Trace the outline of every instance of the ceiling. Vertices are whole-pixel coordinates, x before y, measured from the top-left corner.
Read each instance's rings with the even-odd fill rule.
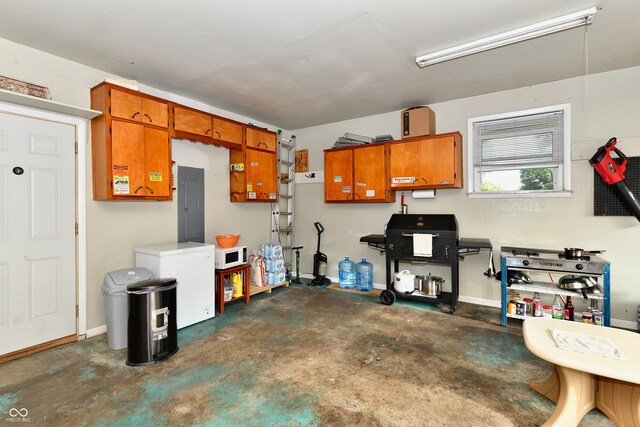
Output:
[[[459,0],[455,1],[423,0],[233,0],[137,0],[47,1],[37,0],[0,0],[0,37],[151,86],[289,130],[404,109],[409,106],[424,105],[579,76],[640,65],[640,0]],[[416,56],[594,6],[601,8],[589,28],[578,28],[421,69],[415,63]]]

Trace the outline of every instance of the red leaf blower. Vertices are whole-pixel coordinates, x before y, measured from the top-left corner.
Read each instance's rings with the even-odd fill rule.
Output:
[[[617,141],[616,137],[612,137],[604,146],[599,148],[589,162],[601,176],[605,183],[614,188],[622,200],[633,213],[636,218],[640,221],[640,204],[635,196],[628,187],[624,179],[624,175],[628,161],[627,157],[622,153],[619,149],[615,148]],[[612,150],[617,156],[615,159],[610,156]]]

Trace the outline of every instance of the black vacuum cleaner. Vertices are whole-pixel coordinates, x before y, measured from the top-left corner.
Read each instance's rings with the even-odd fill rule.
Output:
[[[324,230],[324,228],[320,222],[315,222],[314,225],[316,227],[318,236],[317,250],[313,258],[314,262],[313,267],[313,275],[314,277],[310,284],[310,285],[315,286],[324,286],[330,284],[330,280],[326,277],[327,261],[327,257],[324,253],[320,252],[321,235]]]

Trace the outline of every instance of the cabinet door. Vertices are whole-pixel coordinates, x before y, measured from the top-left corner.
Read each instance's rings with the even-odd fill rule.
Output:
[[[277,165],[277,161],[276,154],[272,152],[262,152],[262,175],[263,199],[271,201],[276,201],[278,197],[278,188]]]
[[[139,124],[114,120],[112,123],[112,137],[111,150],[112,192],[113,196],[144,196],[145,178],[145,167],[144,126]]]
[[[130,120],[141,121],[142,103],[141,97],[112,88],[110,91],[111,104],[110,109],[111,116]]]
[[[149,127],[145,127],[144,133],[145,176],[145,186],[144,191],[146,196],[163,197],[167,197],[171,195],[171,172],[170,168],[171,160],[167,131]]]
[[[383,144],[374,146],[353,149],[354,161],[354,201],[379,200],[384,200],[386,196],[385,151],[385,146]]]
[[[212,116],[207,114],[174,106],[174,128],[178,131],[182,131],[204,136],[211,137],[212,135]]]
[[[428,184],[435,186],[452,186],[456,180],[455,149],[454,144],[455,140],[453,135],[443,137],[429,138],[421,141],[421,155],[422,173]]]
[[[246,142],[248,147],[259,148],[275,152],[277,144],[276,135],[272,133],[259,130],[251,127],[247,127],[246,136],[247,141]]]
[[[245,153],[246,159],[245,165],[246,189],[247,199],[252,200],[257,200],[261,192],[263,192],[262,185],[262,151],[247,148]]]
[[[325,202],[340,201],[347,201],[353,199],[353,150],[338,150],[334,151],[325,151]]]
[[[213,137],[218,139],[237,144],[241,147],[243,140],[243,136],[242,127],[240,124],[215,117],[213,119]]]
[[[160,102],[152,99],[142,98],[142,111],[141,120],[142,122],[165,128],[168,128],[168,107],[166,103]]]
[[[420,141],[408,141],[408,142],[389,143],[389,165],[390,187],[393,189],[412,189],[414,186],[426,183],[426,178],[421,174]]]

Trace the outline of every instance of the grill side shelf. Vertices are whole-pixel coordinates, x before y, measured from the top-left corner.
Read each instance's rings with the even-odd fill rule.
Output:
[[[368,246],[379,250],[382,255],[385,251],[385,236],[381,234],[371,234],[369,235],[363,236],[360,238],[360,242],[367,242]]]

